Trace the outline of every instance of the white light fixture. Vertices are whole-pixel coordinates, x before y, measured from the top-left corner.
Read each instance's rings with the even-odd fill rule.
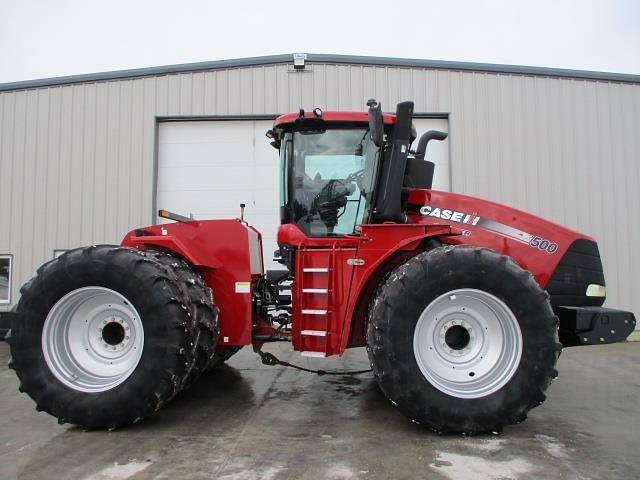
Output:
[[[304,70],[305,68],[305,63],[307,59],[307,54],[299,53],[295,53],[297,54],[293,54],[293,61],[294,69],[297,70]]]
[[[601,285],[595,284],[589,284],[586,291],[586,296],[593,297],[606,297],[606,287]]]

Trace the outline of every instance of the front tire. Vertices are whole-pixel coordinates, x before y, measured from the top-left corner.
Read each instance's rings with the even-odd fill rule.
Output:
[[[410,419],[440,433],[452,432],[475,433],[501,430],[503,426],[524,420],[528,411],[544,401],[546,388],[557,374],[555,366],[559,350],[557,323],[546,294],[531,275],[508,258],[487,249],[467,246],[444,246],[419,254],[394,270],[380,287],[370,307],[367,335],[369,356],[379,385],[388,398]]]
[[[113,428],[137,422],[156,411],[182,389],[195,361],[197,324],[190,312],[190,300],[175,273],[152,255],[135,249],[117,246],[101,245],[72,250],[41,267],[34,278],[24,286],[9,340],[12,357],[10,365],[16,372],[21,383],[20,389],[32,397],[40,411],[45,411],[58,418],[60,423],[71,423],[87,428]]]

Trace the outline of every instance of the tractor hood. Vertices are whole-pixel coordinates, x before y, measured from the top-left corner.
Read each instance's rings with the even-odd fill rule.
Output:
[[[441,191],[416,189],[409,192],[405,208],[412,222],[422,224],[451,224],[459,229],[460,235],[446,241],[453,244],[469,244],[486,247],[511,257],[523,268],[532,272],[541,287],[550,293],[553,305],[601,306],[605,298],[605,282],[597,244],[593,238],[526,212],[493,202],[464,195]]]

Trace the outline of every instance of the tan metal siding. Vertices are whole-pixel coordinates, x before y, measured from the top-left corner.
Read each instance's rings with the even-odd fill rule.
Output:
[[[0,93],[0,253],[14,253],[13,300],[17,299],[19,286],[57,249],[92,243],[118,242],[126,230],[152,221],[155,185],[156,117],[267,115],[317,106],[327,109],[362,109],[367,99],[374,96],[390,111],[399,100],[414,99],[416,111],[449,113],[452,190],[479,196],[524,209],[595,236],[601,246],[610,292],[608,305],[640,311],[634,272],[640,271],[640,257],[633,250],[640,242],[640,84],[466,71],[323,63],[310,65],[305,72],[292,72],[289,65],[271,65],[163,75],[143,78],[93,82]]]

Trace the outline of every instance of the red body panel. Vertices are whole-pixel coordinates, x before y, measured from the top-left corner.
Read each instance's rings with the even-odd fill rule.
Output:
[[[446,225],[408,225],[388,224],[362,225],[360,235],[330,238],[308,237],[296,226],[291,224],[281,226],[278,233],[278,243],[285,243],[296,247],[294,284],[292,288],[293,312],[293,345],[298,351],[324,351],[327,355],[342,354],[349,343],[352,321],[368,280],[392,257],[398,253],[415,251],[426,238],[456,234],[456,229]],[[327,336],[300,335],[304,331],[325,331]],[[326,289],[328,293],[317,293],[312,291]]]
[[[141,228],[152,235],[137,236],[136,230],[127,233],[121,245],[138,248],[143,247],[160,247],[174,252],[198,268],[208,286],[213,290],[216,303],[220,310],[220,328],[219,345],[248,345],[252,338],[252,280],[263,273],[251,268],[251,255],[257,252],[251,252],[249,236],[254,229],[237,220],[208,220],[179,223],[172,223]]]
[[[407,251],[405,259],[420,250],[425,239],[436,236],[445,244],[464,244],[486,247],[510,257],[523,268],[532,272],[539,284],[544,288],[563,255],[574,240],[589,237],[530,214],[492,202],[453,193],[424,190],[413,190],[407,202],[413,224],[386,224],[361,225],[361,234],[334,238],[307,237],[296,225],[284,225],[279,228],[278,241],[296,247],[296,269],[293,290],[293,343],[297,350],[326,351],[327,355],[342,354],[345,348],[364,345],[363,329],[367,304],[372,293],[370,279],[378,280],[377,274],[394,266],[391,259]],[[329,267],[329,273],[304,273],[305,267]],[[300,333],[304,331],[327,330],[326,337],[305,336]],[[329,295],[310,295],[304,291],[327,288]],[[305,315],[304,310],[327,310],[327,315]]]
[[[326,111],[322,115],[322,120],[329,122],[358,122],[362,123],[366,126],[368,123],[368,112]],[[276,118],[273,124],[274,128],[281,128],[286,125],[295,123],[300,117],[299,113],[287,113]],[[391,125],[395,124],[396,116],[391,114],[383,114],[383,120],[385,125]],[[304,117],[306,119],[318,119],[312,112],[305,112]]]
[[[360,234],[334,237],[308,237],[294,224],[281,225],[277,242],[295,247],[295,278],[292,290],[292,321],[293,345],[297,350],[324,353],[328,355],[342,354],[347,347],[363,345],[366,306],[382,274],[423,249],[425,240],[435,237],[448,244],[466,244],[486,247],[510,257],[525,269],[531,271],[540,285],[544,288],[562,256],[574,240],[589,237],[527,213],[491,202],[453,193],[425,190],[413,190],[408,196],[407,209],[413,224],[386,223],[360,226]],[[174,252],[199,269],[214,294],[220,313],[220,345],[244,345],[252,343],[252,328],[258,319],[252,317],[253,280],[263,275],[260,235],[251,227],[237,220],[209,220],[157,225],[129,232],[123,240],[122,245],[139,248],[146,246],[160,247]],[[260,260],[258,269],[256,261],[258,255]]]
[[[413,221],[420,224],[429,225],[448,223],[461,229],[463,235],[446,239],[447,244],[466,244],[486,247],[510,257],[524,269],[532,273],[541,287],[545,288],[559,261],[573,241],[579,238],[593,239],[588,236],[522,211],[489,201],[454,193],[431,190],[412,190],[408,198],[409,215]],[[455,217],[458,221],[442,218],[448,216],[445,211],[464,213],[461,219],[459,215]],[[422,209],[422,214],[418,211],[418,207],[431,207]],[[468,214],[470,218],[465,224]],[[547,248],[539,248],[548,244]]]

